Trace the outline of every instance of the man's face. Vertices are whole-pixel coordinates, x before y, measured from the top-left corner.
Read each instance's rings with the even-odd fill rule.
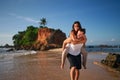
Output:
[[[78,31],[77,36],[78,38],[82,37],[84,33],[82,31]]]

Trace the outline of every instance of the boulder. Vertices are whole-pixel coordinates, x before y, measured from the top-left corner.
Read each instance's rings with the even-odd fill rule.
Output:
[[[101,64],[102,63],[110,67],[115,68],[119,70],[120,70],[120,54],[111,53],[110,52],[104,60],[101,60]]]

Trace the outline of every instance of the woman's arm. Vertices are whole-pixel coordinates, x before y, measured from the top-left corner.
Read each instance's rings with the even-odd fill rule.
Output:
[[[75,31],[71,31],[70,34],[71,42],[73,42],[73,44],[76,43],[74,44],[81,43],[85,44],[87,40],[86,35],[85,34],[81,34],[83,35],[79,38],[77,38],[77,37],[74,32]]]
[[[79,41],[79,38],[78,40],[74,32],[75,31],[71,31],[70,33],[70,37],[72,40],[73,41]]]
[[[87,40],[87,38],[85,34],[83,35],[82,36],[80,40],[80,42],[85,44]]]
[[[62,49],[64,50],[67,43],[70,43],[72,41],[70,37],[69,37],[63,41]]]
[[[76,42],[76,40],[71,42],[74,44],[83,43],[85,46],[85,44],[87,40],[86,35],[82,35]]]

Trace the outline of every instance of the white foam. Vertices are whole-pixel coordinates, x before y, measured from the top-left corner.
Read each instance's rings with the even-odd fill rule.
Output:
[[[15,57],[22,56],[23,55],[36,54],[37,52],[33,50],[29,51],[25,50],[20,50],[16,51],[4,52],[0,53],[0,59],[13,59]]]

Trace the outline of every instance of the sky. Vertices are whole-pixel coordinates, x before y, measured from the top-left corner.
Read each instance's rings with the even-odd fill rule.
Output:
[[[120,0],[0,0],[0,45],[3,45],[8,44],[13,45],[12,37],[20,31],[22,31],[26,30],[27,26],[34,25],[32,26],[38,27],[40,26],[39,22],[41,18],[46,18],[47,22],[47,24],[46,26],[50,28],[59,29],[66,33],[66,36],[68,36],[72,28],[72,23],[73,25],[74,21],[80,21],[82,27],[86,29],[87,43],[85,44],[90,45],[99,45],[103,44],[114,45],[120,45]]]

